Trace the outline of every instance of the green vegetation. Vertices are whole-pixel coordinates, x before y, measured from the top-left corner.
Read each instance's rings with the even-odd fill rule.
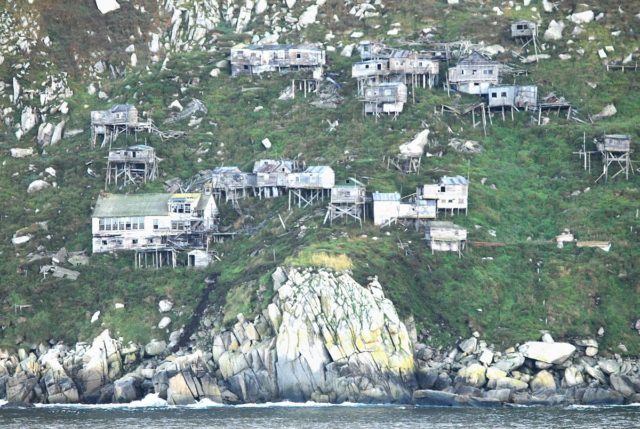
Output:
[[[165,297],[173,298],[181,315],[169,328],[176,328],[187,321],[200,298],[207,272],[176,270],[134,270],[131,254],[92,256],[77,281],[43,278],[37,273],[41,262],[25,263],[27,256],[42,246],[46,251],[90,249],[90,213],[103,184],[105,149],[89,147],[89,112],[121,102],[134,102],[163,128],[187,131],[185,139],[163,141],[147,137],[161,158],[162,181],[176,176],[186,180],[199,171],[219,165],[236,165],[247,170],[260,157],[301,157],[309,164],[332,164],[338,178],[357,177],[368,182],[369,190],[413,192],[416,186],[452,174],[470,175],[470,213],[452,219],[469,229],[470,241],[501,243],[501,247],[470,247],[462,256],[430,253],[416,231],[395,226],[381,230],[368,223],[323,225],[324,207],[287,211],[286,199],[240,201],[242,216],[228,207],[222,207],[222,225],[241,231],[237,238],[215,247],[222,260],[210,269],[220,272],[220,283],[210,295],[210,303],[224,308],[224,324],[232,323],[239,312],[249,316],[261,310],[271,299],[270,273],[280,264],[351,269],[358,282],[376,275],[402,316],[414,315],[419,329],[429,330],[435,343],[445,343],[478,329],[486,339],[505,345],[537,337],[544,328],[559,337],[593,336],[600,326],[605,326],[604,346],[614,350],[623,342],[632,354],[640,354],[640,337],[630,326],[640,315],[640,248],[638,238],[639,177],[596,185],[598,159],[591,173],[584,171],[574,151],[580,149],[584,132],[588,140],[605,132],[628,133],[639,143],[640,81],[637,74],[606,73],[598,60],[590,33],[622,49],[631,43],[625,35],[615,41],[595,23],[576,39],[573,49],[584,48],[586,53],[564,62],[556,56],[568,48],[561,42],[550,59],[531,65],[525,81],[538,82],[540,95],[553,91],[573,102],[583,119],[614,102],[619,114],[590,126],[551,116],[551,123],[540,128],[521,112],[513,123],[495,116],[486,137],[466,119],[434,114],[436,105],[455,102],[440,89],[419,89],[398,120],[363,118],[350,72],[351,60],[331,53],[328,68],[340,84],[345,101],[336,111],[313,108],[302,96],[290,101],[276,100],[289,81],[285,75],[259,79],[208,76],[210,69],[226,54],[197,52],[173,54],[165,69],[131,70],[123,81],[104,80],[101,87],[111,96],[108,103],[89,95],[79,75],[71,79],[73,92],[68,128],[85,128],[85,133],[64,141],[29,159],[12,159],[7,148],[35,146],[35,130],[17,142],[11,129],[2,128],[0,182],[0,326],[0,346],[13,347],[18,339],[31,343],[52,339],[85,340],[107,326],[126,340],[142,341],[167,334],[154,328],[160,318],[156,302]],[[415,35],[424,27],[437,24],[442,40],[463,36],[506,45],[507,17],[483,17],[491,8],[472,5],[447,9],[444,5],[416,2],[389,2],[385,15],[365,24],[366,35],[375,35],[374,23],[400,22]],[[438,143],[427,151],[438,156],[424,158],[420,175],[407,176],[386,168],[381,160],[420,130],[425,120]],[[203,100],[209,110],[198,127],[191,128],[184,122],[165,126],[169,103],[177,99],[185,104],[192,98]],[[567,227],[580,239],[609,240],[613,243],[610,253],[568,245],[558,250],[553,239]],[[25,188],[49,166],[55,168],[57,187],[28,195]],[[446,145],[451,136],[480,141],[485,151],[475,155],[461,155]],[[27,244],[12,246],[10,237],[24,227],[34,236]],[[346,42],[351,18],[334,25]],[[133,192],[161,191],[162,183],[154,183]],[[324,32],[312,25],[306,37],[322,38]],[[259,142],[267,136],[274,145],[267,153]],[[486,21],[498,22],[489,34],[482,33]],[[222,34],[219,40],[230,45],[236,35]],[[92,313],[101,310],[100,322],[89,324]],[[337,129],[330,133],[327,121],[340,121]],[[88,165],[101,176],[96,178],[86,175]],[[114,303],[125,303],[125,309],[115,310]],[[14,305],[31,304],[20,312]],[[36,224],[48,220],[47,230]],[[55,28],[61,38],[66,28]],[[442,16],[437,22],[425,16]],[[598,83],[594,90],[586,82]]]

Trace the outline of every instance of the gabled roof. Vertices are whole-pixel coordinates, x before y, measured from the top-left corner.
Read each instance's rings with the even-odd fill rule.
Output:
[[[259,160],[254,163],[253,172],[256,173],[262,173],[281,172],[282,168],[286,170],[285,172],[291,172],[293,169],[293,162],[289,160],[276,160],[262,159],[264,160]]]
[[[490,63],[493,64],[498,64],[497,62],[477,51],[473,51],[470,55],[464,58],[459,61],[458,65],[484,64]]]
[[[469,184],[468,180],[465,177],[457,175],[459,176],[443,176],[440,180],[440,184],[445,185],[467,185]]]
[[[309,166],[303,171],[306,173],[322,174],[322,173],[334,170],[331,167],[327,166]]]
[[[400,201],[401,198],[399,193],[397,192],[384,193],[378,192],[373,192],[372,197],[374,202],[379,201]]]
[[[142,216],[164,216],[168,215],[168,202],[172,195],[168,193],[156,193],[152,194],[103,194],[99,196],[94,209],[93,217],[119,217]]]
[[[336,183],[334,187],[366,187],[363,183],[358,180],[354,178],[349,178],[345,180],[337,183]]]
[[[236,166],[221,166],[213,169],[212,172],[214,174],[223,174],[221,175],[228,174],[239,174],[243,172]]]

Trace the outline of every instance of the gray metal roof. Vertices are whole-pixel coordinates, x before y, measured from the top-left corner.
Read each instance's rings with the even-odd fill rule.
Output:
[[[428,228],[445,228],[459,230],[466,230],[465,228],[455,224],[453,222],[447,221],[429,221],[425,223]]]
[[[372,195],[373,201],[400,201],[400,195],[398,192],[384,193],[378,192],[374,192]]]
[[[444,176],[440,179],[440,183],[446,185],[467,185],[469,184],[468,180],[465,177],[457,175],[459,176]]]
[[[111,109],[110,109],[112,113],[121,112],[127,112],[132,109],[136,109],[133,105],[127,104],[115,104],[117,105],[113,105]]]
[[[311,173],[320,174],[329,171],[333,171],[332,167],[326,166],[310,166],[306,168],[304,172],[307,173]]]
[[[168,215],[168,202],[172,195],[168,193],[156,193],[152,194],[104,194],[99,196],[93,213],[93,217],[118,217],[141,216],[164,216]]]

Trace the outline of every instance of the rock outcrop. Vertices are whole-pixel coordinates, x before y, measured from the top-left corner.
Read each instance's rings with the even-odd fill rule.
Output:
[[[73,349],[59,344],[50,348],[40,345],[13,355],[0,350],[0,398],[15,403],[121,403],[139,400],[151,393],[173,405],[191,404],[204,399],[218,403],[232,404],[254,402],[294,401],[379,403],[400,402],[445,406],[494,406],[506,403],[533,405],[554,405],[579,404],[602,405],[640,402],[640,366],[636,360],[623,360],[620,356],[596,357],[589,350],[599,350],[598,342],[591,338],[556,343],[548,333],[539,341],[531,341],[502,352],[487,344],[477,333],[449,348],[433,348],[425,344],[413,344],[407,329],[375,278],[363,287],[348,274],[306,269],[278,268],[272,276],[275,296],[262,312],[250,320],[239,314],[235,325],[223,331],[211,330],[211,323],[203,323],[204,330],[196,334],[203,342],[175,351],[180,330],[170,334],[170,348],[163,339],[153,340],[145,345],[129,344],[124,346],[105,330],[89,344],[79,342]]]

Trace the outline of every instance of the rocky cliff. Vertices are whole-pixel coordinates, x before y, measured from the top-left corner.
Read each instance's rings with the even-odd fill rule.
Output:
[[[212,350],[180,351],[171,355],[164,342],[153,341],[144,347],[135,345],[124,346],[105,331],[90,344],[77,344],[74,349],[59,344],[50,349],[41,346],[29,353],[21,348],[17,357],[4,352],[0,358],[0,395],[15,403],[129,402],[154,391],[171,404],[183,404],[206,398],[214,401],[230,403],[276,401],[280,400],[330,402],[408,402],[416,385],[412,345],[405,326],[400,320],[392,302],[385,298],[380,284],[375,279],[363,287],[347,274],[279,269],[273,275],[275,297],[264,312],[249,322],[241,314],[232,329],[212,334]]]

